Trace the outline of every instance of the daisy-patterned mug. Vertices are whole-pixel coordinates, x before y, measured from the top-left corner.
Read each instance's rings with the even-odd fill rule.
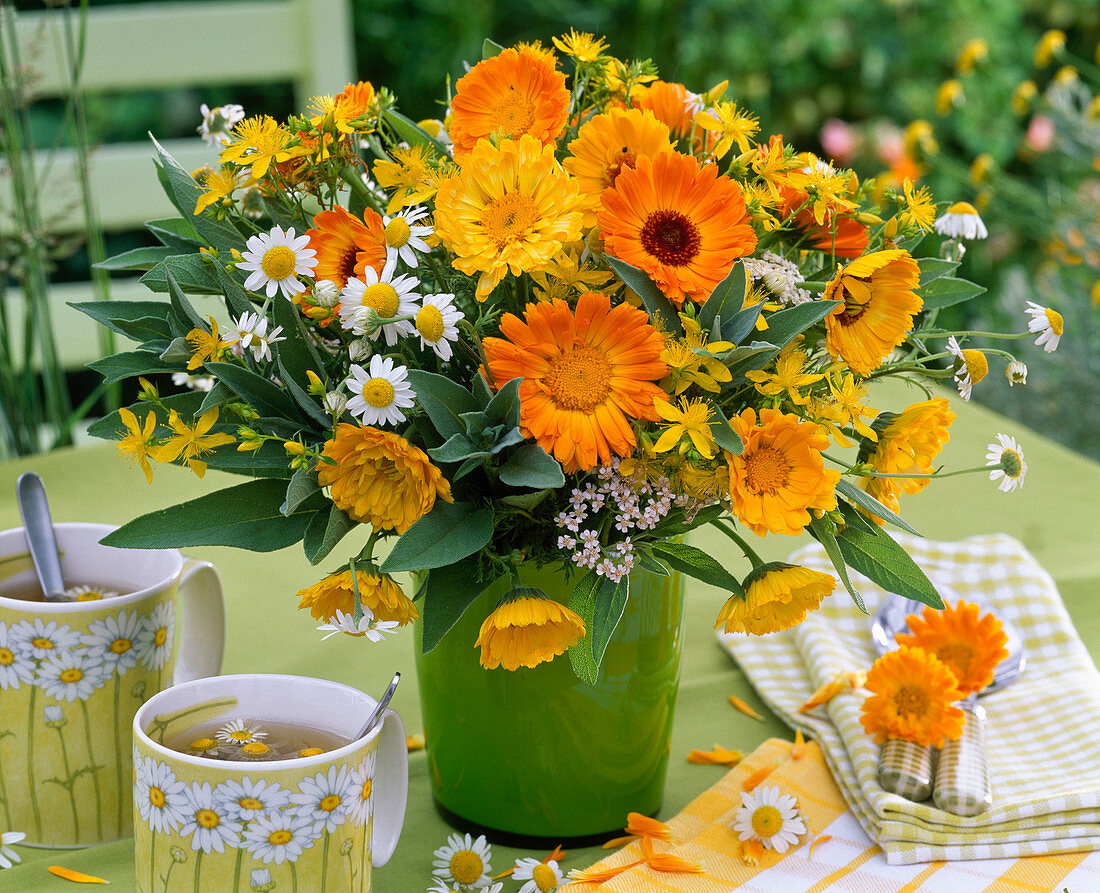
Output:
[[[273,723],[318,728],[346,740],[357,734],[377,701],[351,686],[311,677],[253,674],[224,676],[190,682],[162,691],[141,707],[134,719],[134,805],[136,881],[138,893],[189,893],[196,890],[236,893],[277,890],[283,893],[370,893],[373,868],[387,863],[397,844],[404,820],[408,779],[408,758],[404,727],[398,714],[389,709],[368,736],[328,751],[309,756],[253,762],[219,760],[174,750],[164,745],[198,725],[223,722],[237,730]]]
[[[207,562],[188,561],[176,550],[121,550],[98,543],[114,526],[86,523],[55,523],[64,580],[71,586],[83,583],[74,601],[50,602],[25,600],[35,576],[22,527],[0,532],[0,824],[27,833],[26,844],[53,847],[86,846],[132,836],[132,754],[130,729],[135,712],[146,699],[173,683],[214,674],[220,670],[224,638],[223,592],[217,571]],[[182,610],[181,636],[176,636],[177,598]]]

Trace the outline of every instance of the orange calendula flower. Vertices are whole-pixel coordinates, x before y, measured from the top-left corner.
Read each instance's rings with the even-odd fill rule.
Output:
[[[825,468],[821,452],[829,446],[829,437],[817,424],[802,421],[798,416],[766,408],[760,410],[758,424],[756,411],[750,407],[731,419],[731,426],[745,446],[741,455],[726,454],[732,510],[741,522],[760,537],[769,532],[796,536],[811,522],[810,510],[830,511],[836,507],[835,486],[840,476],[840,471]]]
[[[575,315],[563,300],[527,304],[525,321],[509,313],[501,319],[500,328],[505,338],[485,338],[483,344],[491,376],[498,386],[520,376],[521,430],[561,462],[566,472],[585,470],[610,461],[611,455],[630,456],[637,442],[628,417],[656,421],[655,398],[665,396],[656,383],[668,372],[660,357],[663,345],[659,332],[650,325],[644,312],[625,303],[611,308],[608,296],[590,291],[579,298]]]
[[[174,409],[170,411],[168,425],[175,433],[160,446],[148,453],[157,462],[172,462],[180,458],[200,479],[204,476],[207,464],[199,459],[219,446],[236,442],[235,438],[227,433],[208,433],[219,416],[219,407],[214,407],[198,418],[194,425],[187,425]]]
[[[342,423],[336,427],[335,438],[326,442],[323,455],[334,460],[337,465],[318,464],[318,479],[321,487],[331,487],[331,501],[357,521],[372,524],[376,530],[394,529],[400,535],[434,506],[437,497],[453,503],[449,483],[424,452],[396,434],[374,428]]]
[[[333,114],[335,126],[342,132],[348,134],[357,132],[366,133],[374,130],[370,117],[375,111],[377,94],[370,82],[360,81],[353,84],[346,85],[342,93],[336,96],[333,105]]]
[[[518,590],[524,594],[507,599],[486,618],[481,627],[474,646],[481,649],[480,664],[487,669],[502,667],[507,670],[516,670],[521,666],[530,668],[550,660],[563,653],[585,635],[585,623],[574,611],[535,590]]]
[[[761,635],[789,629],[804,620],[808,612],[817,609],[824,598],[832,593],[837,582],[832,576],[803,567],[777,563],[767,563],[753,570],[744,581],[745,596],[737,594],[730,597],[721,610],[714,627],[723,626],[726,633],[741,632]]]
[[[914,292],[919,286],[919,269],[915,260],[901,248],[870,253],[853,261],[839,271],[826,286],[823,299],[844,301],[825,318],[827,350],[835,357],[842,358],[853,371],[861,375],[868,375],[878,367],[894,348],[903,342],[911,329],[914,317],[923,308],[923,300]]]
[[[404,593],[399,585],[387,574],[369,574],[359,569],[353,586],[351,569],[347,568],[320,581],[298,592],[300,609],[308,609],[314,619],[323,620],[335,617],[338,611],[351,615],[354,610],[354,592],[357,585],[361,604],[366,609],[370,610],[379,621],[390,621],[405,625],[416,619],[419,615],[416,606]]]
[[[564,159],[563,167],[578,181],[582,194],[599,197],[605,189],[613,186],[622,170],[634,166],[639,156],[653,157],[662,151],[672,151],[668,126],[655,118],[651,111],[636,109],[611,109],[606,113],[595,116],[580,128],[577,138],[569,143],[569,156]]]
[[[452,139],[455,158],[462,162],[480,140],[491,136],[517,139],[527,134],[543,145],[553,144],[564,128],[569,109],[570,97],[563,73],[556,69],[551,55],[526,47],[520,49],[506,49],[491,58],[481,61],[457,82],[451,108],[448,131]]]
[[[710,751],[704,751],[693,749],[688,753],[686,760],[690,763],[704,765],[723,765],[731,767],[740,762],[744,755],[739,751],[726,748],[716,744]]]
[[[944,739],[957,740],[961,736],[965,719],[964,712],[953,704],[964,696],[951,669],[933,655],[919,648],[903,646],[898,650],[886,653],[877,660],[868,674],[865,686],[872,693],[862,705],[861,722],[866,732],[874,736],[877,743],[882,744],[889,739],[902,739],[924,746],[942,747]]]
[[[565,173],[555,159],[552,145],[545,146],[526,134],[517,140],[506,139],[497,147],[483,140],[466,156],[460,173],[441,181],[436,201],[435,232],[446,248],[456,255],[453,265],[462,272],[472,276],[480,274],[475,297],[483,302],[509,270],[515,275],[542,268],[561,252],[563,245],[579,240],[586,201],[580,194],[578,184]]]
[[[635,108],[649,111],[669,128],[675,141],[695,134],[691,146],[692,151],[702,148],[705,141],[708,150],[712,149],[718,139],[717,134],[707,132],[695,124],[695,114],[702,109],[701,98],[689,92],[683,84],[654,79],[651,84],[635,86],[631,94],[631,105]]]
[[[921,615],[910,615],[907,620],[911,634],[900,634],[895,638],[899,644],[918,647],[934,655],[951,669],[958,681],[958,688],[966,694],[980,691],[992,682],[996,666],[1008,656],[1007,637],[998,618],[990,612],[980,616],[980,608],[976,604],[959,601],[955,606],[949,605],[939,611],[926,606]]]
[[[701,165],[692,157],[664,151],[653,158],[638,156],[635,167],[621,170],[614,186],[604,191],[598,219],[608,254],[645,271],[678,308],[689,297],[701,304],[728,273],[735,259],[753,253],[758,240],[748,219],[740,186],[728,177],[718,175],[716,164]]]
[[[351,277],[362,279],[367,265],[380,274],[386,261],[386,243],[382,218],[373,210],[365,208],[362,220],[339,206],[319,212],[314,218],[314,227],[305,232],[310,237],[309,247],[316,252],[317,265],[312,274],[318,283],[329,279],[342,289]]]

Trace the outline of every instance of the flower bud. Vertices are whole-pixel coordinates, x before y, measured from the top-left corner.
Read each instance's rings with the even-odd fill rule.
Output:
[[[338,285],[334,281],[328,280],[321,280],[316,283],[313,290],[313,295],[315,303],[320,307],[330,309],[336,306],[340,299],[341,295],[341,291]]]
[[[287,453],[291,455],[298,456],[304,455],[305,451],[304,445],[296,441],[291,441],[289,440],[284,442],[284,448]]]
[[[348,347],[350,359],[354,362],[358,362],[366,359],[372,354],[372,349],[370,341],[363,339],[359,339],[350,343]]]
[[[324,397],[324,404],[326,411],[335,418],[342,416],[346,408],[348,401],[348,397],[337,391],[327,393]]]

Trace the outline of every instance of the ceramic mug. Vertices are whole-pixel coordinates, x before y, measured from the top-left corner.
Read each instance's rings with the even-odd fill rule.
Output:
[[[188,561],[176,550],[129,550],[100,545],[99,540],[116,528],[103,524],[61,523],[54,525],[66,584],[94,583],[97,590],[124,593],[110,598],[63,602],[32,601],[8,597],[33,585],[35,578],[22,527],[0,532],[0,813],[5,827],[27,832],[26,844],[57,847],[86,846],[132,836],[130,727],[136,710],[150,696],[172,684],[219,672],[224,644],[224,598],[218,572],[208,562]],[[176,640],[177,594],[182,613],[181,636]]]
[[[224,761],[174,750],[164,745],[201,724],[242,718],[261,727],[266,723],[287,723],[325,730],[345,740],[355,736],[377,703],[373,698],[349,686],[316,678],[280,675],[232,675],[194,681],[162,691],[140,708],[134,719],[134,807],[136,880],[139,893],[172,893],[197,890],[237,893],[277,890],[281,893],[370,893],[373,869],[386,863],[394,851],[404,822],[408,779],[407,745],[402,720],[391,709],[366,737],[314,756],[255,762]]]

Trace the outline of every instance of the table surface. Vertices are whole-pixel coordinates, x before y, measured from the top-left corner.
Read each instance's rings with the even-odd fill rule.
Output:
[[[994,413],[955,397],[952,404],[958,415],[942,457],[948,470],[982,465],[987,445],[999,431],[1018,437],[1029,467],[1024,488],[1012,494],[1001,493],[985,474],[964,475],[934,482],[918,497],[903,497],[902,509],[908,521],[930,539],[952,540],[1001,530],[1019,538],[1053,576],[1083,640],[1095,659],[1100,652],[1100,616],[1093,599],[1100,585],[1100,512],[1095,501],[1100,489],[1100,466]],[[297,610],[296,591],[319,577],[297,546],[274,553],[260,554],[221,548],[191,548],[187,554],[215,562],[222,575],[227,596],[227,643],[224,672],[291,673],[324,677],[348,683],[378,695],[398,668],[405,678],[393,702],[411,733],[421,730],[410,629],[378,645],[340,635],[322,643],[309,616]],[[662,818],[669,818],[724,774],[724,767],[688,765],[684,758],[691,748],[709,749],[715,743],[749,752],[769,736],[790,737],[791,731],[764,708],[741,672],[716,642],[711,628],[724,596],[716,590],[689,580],[685,654]],[[15,476],[26,469],[40,473],[49,489],[55,521],[93,521],[120,524],[142,514],[242,480],[211,471],[202,482],[182,468],[158,467],[150,487],[139,470],[119,462],[110,443],[0,464],[0,529],[20,526],[14,494]],[[378,891],[426,890],[431,878],[432,853],[452,830],[436,812],[429,791],[425,753],[410,754],[410,789],[404,835],[390,863],[375,874]],[[126,841],[78,851],[64,852],[20,848],[24,863],[0,874],[0,889],[30,892],[73,889],[45,871],[47,865],[60,864],[109,879],[118,889],[133,890],[132,842]],[[703,532],[692,540],[727,562],[737,576],[748,569],[720,533]],[[753,543],[766,560],[782,559],[809,539],[771,536]],[[892,382],[876,391],[876,406],[897,411],[920,396]],[[545,855],[498,846],[494,847],[493,872],[506,870],[517,855]],[[727,696],[736,694],[762,711],[763,721],[751,720],[728,705]],[[584,867],[599,858],[599,849],[571,850],[563,868]],[[333,554],[351,554],[365,538],[355,531]]]

